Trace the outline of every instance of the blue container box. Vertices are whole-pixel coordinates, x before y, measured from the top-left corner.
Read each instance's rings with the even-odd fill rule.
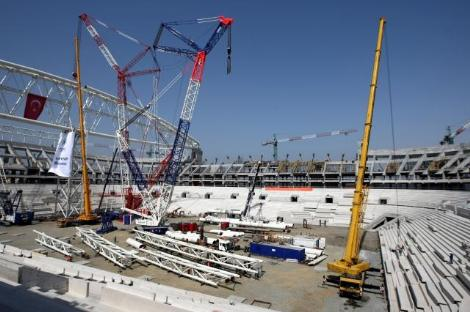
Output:
[[[284,259],[295,259],[300,262],[305,260],[305,248],[302,248],[290,246],[282,246],[271,244],[250,242],[250,253],[262,256],[269,257]]]
[[[130,225],[132,222],[132,215],[130,214],[124,214],[123,217],[123,224],[128,225]]]

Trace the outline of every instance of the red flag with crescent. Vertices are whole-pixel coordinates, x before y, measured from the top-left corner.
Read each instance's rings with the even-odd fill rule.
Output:
[[[30,119],[37,120],[40,115],[42,112],[47,99],[47,98],[42,96],[30,93],[28,93],[26,100],[26,102],[24,114],[24,118]]]

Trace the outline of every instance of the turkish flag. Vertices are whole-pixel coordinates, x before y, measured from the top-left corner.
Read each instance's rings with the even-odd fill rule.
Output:
[[[40,115],[42,112],[47,99],[47,98],[42,96],[30,93],[28,93],[26,100],[26,102],[24,114],[24,118],[30,119],[37,120]]]

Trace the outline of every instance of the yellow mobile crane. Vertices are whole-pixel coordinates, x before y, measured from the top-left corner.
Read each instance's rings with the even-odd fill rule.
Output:
[[[77,97],[79,109],[80,133],[81,150],[82,170],[83,196],[84,208],[82,213],[78,217],[78,221],[81,223],[92,223],[97,222],[97,216],[92,212],[91,205],[89,184],[87,163],[86,158],[86,135],[84,125],[84,119],[81,83],[80,60],[79,40],[76,35],[74,39],[75,49],[75,60],[76,70],[75,74],[77,83]]]
[[[339,291],[340,295],[350,296],[358,298],[362,297],[362,293],[364,282],[364,276],[366,271],[370,268],[370,264],[366,261],[359,258],[360,243],[361,239],[360,234],[360,229],[362,222],[363,213],[364,189],[364,181],[370,136],[372,125],[373,114],[377,84],[385,22],[385,18],[381,17],[379,21],[379,26],[374,63],[372,74],[366,119],[365,124],[358,170],[351,212],[351,218],[346,245],[343,258],[327,264],[328,270],[342,274],[339,278]]]

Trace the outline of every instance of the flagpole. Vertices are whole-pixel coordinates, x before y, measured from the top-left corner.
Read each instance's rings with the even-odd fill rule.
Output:
[[[91,207],[89,184],[87,163],[86,156],[86,145],[85,136],[84,121],[83,106],[81,84],[80,61],[80,54],[78,38],[77,36],[74,37],[75,51],[76,72],[77,90],[77,95],[79,112],[80,132],[81,151],[82,169],[83,198],[84,202],[83,212],[79,215],[78,220],[81,222],[93,222],[97,220],[97,216],[93,214]]]

